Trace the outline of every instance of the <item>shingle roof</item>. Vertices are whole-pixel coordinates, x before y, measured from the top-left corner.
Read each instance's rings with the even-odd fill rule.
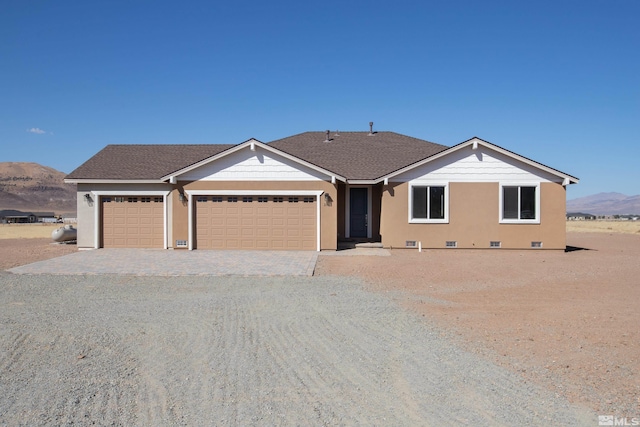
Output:
[[[442,151],[449,147],[392,132],[382,131],[371,135],[367,132],[330,132],[330,141],[326,143],[326,132],[307,132],[273,141],[269,145],[311,163],[345,177],[349,180],[369,180],[376,179]]]
[[[133,180],[156,180],[175,171],[193,164],[201,160],[219,153],[234,145],[207,145],[108,145],[103,149],[69,174],[65,179]]]
[[[307,132],[270,142],[270,146],[351,180],[372,180],[407,166],[444,150],[449,147],[392,132],[377,132],[370,136],[368,132],[348,132],[332,133],[329,142],[325,142],[327,132]],[[157,180],[172,173],[227,150],[236,145],[137,145],[108,145],[68,175],[65,179],[80,180]]]

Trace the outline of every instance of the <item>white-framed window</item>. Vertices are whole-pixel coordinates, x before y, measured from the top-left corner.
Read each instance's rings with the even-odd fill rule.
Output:
[[[413,183],[409,185],[409,223],[448,223],[448,203],[449,199],[448,188],[448,184],[427,184]]]
[[[527,223],[540,224],[540,188],[539,184],[502,184],[500,187],[500,223]]]

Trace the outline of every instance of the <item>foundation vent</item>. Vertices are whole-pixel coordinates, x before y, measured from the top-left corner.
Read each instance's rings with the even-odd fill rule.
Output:
[[[542,248],[542,242],[540,241],[532,241],[531,244],[531,248]]]
[[[408,240],[405,244],[405,247],[412,248],[413,248],[417,247],[417,243],[416,241],[412,241]]]
[[[457,248],[457,241],[446,241],[446,242],[445,246],[449,248]]]
[[[501,242],[499,241],[490,241],[490,247],[493,248],[500,248],[501,246]]]
[[[187,248],[187,240],[176,240],[176,248]]]

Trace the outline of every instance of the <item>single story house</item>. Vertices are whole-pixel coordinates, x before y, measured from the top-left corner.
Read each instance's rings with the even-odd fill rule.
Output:
[[[579,182],[577,178],[475,137],[454,146],[448,147],[392,132],[306,132],[267,143],[251,139],[236,145],[108,145],[67,176],[64,182],[77,184],[78,248],[128,247],[178,249],[233,249],[336,250],[339,241],[352,239],[379,242],[386,248],[510,248],[565,249],[565,186]]]
[[[54,212],[26,212],[15,210],[0,210],[0,223],[26,223],[49,222],[58,222]]]

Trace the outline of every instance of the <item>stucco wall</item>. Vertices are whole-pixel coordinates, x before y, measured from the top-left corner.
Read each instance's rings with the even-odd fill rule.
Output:
[[[449,183],[449,222],[445,224],[410,224],[408,219],[409,193],[409,183],[391,183],[385,187],[382,196],[381,228],[382,242],[385,247],[405,247],[407,241],[420,241],[424,248],[446,248],[446,241],[457,241],[457,248],[489,248],[490,241],[501,241],[501,248],[514,249],[531,248],[531,241],[541,241],[544,249],[564,249],[566,245],[565,232],[565,211],[566,195],[564,186],[556,183],[540,183],[540,224],[501,224],[499,216],[499,201],[500,187],[499,183],[475,183],[455,182]]]
[[[188,240],[188,201],[179,201],[179,191],[209,190],[240,191],[282,191],[286,190],[295,191],[323,191],[329,194],[333,202],[327,205],[324,196],[320,196],[320,223],[321,227],[320,244],[321,250],[337,250],[337,244],[337,185],[324,181],[302,181],[298,182],[290,181],[253,182],[248,181],[196,181],[192,182],[178,182],[175,189],[170,195],[172,202],[171,218],[173,217],[172,232],[168,246],[173,247],[176,240]]]
[[[142,195],[146,191],[169,191],[172,187],[167,184],[77,184],[77,221],[78,236],[77,245],[78,249],[95,248],[95,233],[96,229],[99,225],[95,223],[95,218],[96,210],[101,208],[99,197],[95,196],[92,192],[116,191],[121,191],[123,195],[129,192],[135,192]],[[87,201],[85,197],[86,193],[91,196],[91,201]]]

